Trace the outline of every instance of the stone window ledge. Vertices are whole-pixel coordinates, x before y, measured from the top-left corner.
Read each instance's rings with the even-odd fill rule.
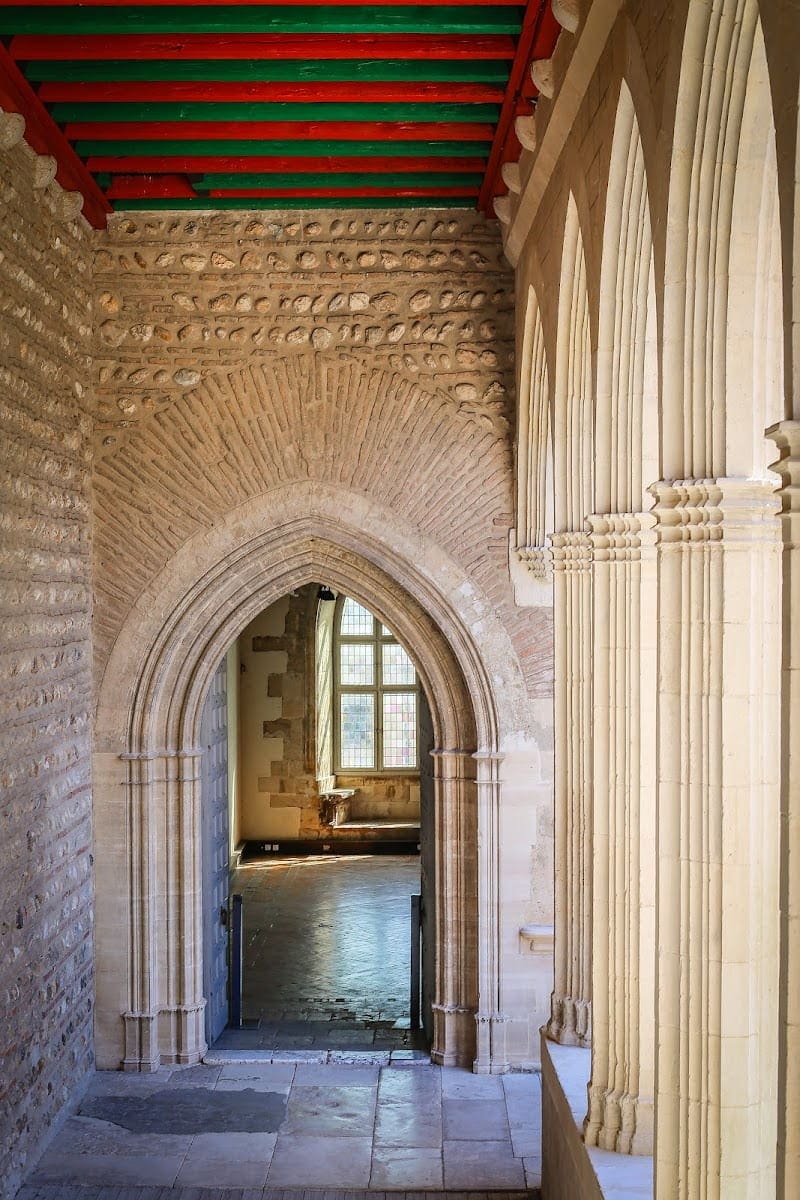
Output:
[[[587,1049],[561,1046],[542,1037],[543,1130],[543,1194],[552,1200],[652,1200],[654,1193],[654,1166],[652,1157],[624,1155],[585,1146],[582,1131],[587,1101],[587,1083],[590,1074],[591,1052]]]

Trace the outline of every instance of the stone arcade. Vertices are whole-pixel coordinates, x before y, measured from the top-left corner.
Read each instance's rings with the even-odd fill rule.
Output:
[[[93,233],[14,113],[0,114],[0,377],[2,381],[2,965],[0,1191],[12,1197],[42,1143],[93,1067],[141,1072],[200,1061],[207,1047],[203,1014],[200,719],[214,670],[254,616],[294,588],[320,580],[357,598],[395,631],[417,662],[433,719],[437,885],[433,1060],[489,1074],[542,1069],[544,1107],[542,1196],[549,1200],[617,1194],[629,1163],[651,1158],[657,1200],[790,1200],[800,1189],[800,481],[800,12],[794,0],[552,0],[562,31],[552,58],[534,66],[540,101],[517,121],[520,163],[506,164],[496,223],[466,211],[118,212]]]

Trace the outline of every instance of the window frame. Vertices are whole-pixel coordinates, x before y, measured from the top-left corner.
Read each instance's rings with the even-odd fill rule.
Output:
[[[339,593],[334,611],[332,644],[333,660],[333,716],[334,772],[336,776],[396,776],[419,775],[420,768],[419,751],[419,701],[420,685],[419,674],[412,659],[415,679],[413,684],[383,684],[383,656],[382,649],[384,645],[400,645],[410,659],[409,653],[392,631],[365,605],[354,597]],[[341,694],[368,694],[374,697],[373,725],[376,765],[372,767],[348,767],[341,764]],[[413,694],[415,698],[416,738],[416,756],[414,765],[405,767],[387,767],[380,765],[383,761],[383,698],[385,694]],[[344,644],[370,644],[372,648],[373,683],[368,685],[342,684],[340,647]],[[373,621],[373,634],[346,635],[341,633],[342,611],[348,598],[370,613]]]

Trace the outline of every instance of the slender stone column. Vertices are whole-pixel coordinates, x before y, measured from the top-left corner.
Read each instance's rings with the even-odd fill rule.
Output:
[[[778,786],[775,748],[778,744],[779,530],[773,486],[769,481],[738,479],[697,480],[655,484],[659,585],[658,778],[656,1200],[760,1200],[775,1193],[778,943]]]
[[[778,1127],[777,1200],[790,1200],[795,1195],[800,1177],[800,421],[783,421],[766,432],[777,444],[780,456],[773,468],[779,473],[783,545],[782,564],[783,611],[781,682],[781,824],[780,869],[780,941]]]
[[[123,1067],[124,1071],[156,1071],[161,1064],[158,1042],[158,986],[155,888],[156,824],[154,816],[154,779],[157,775],[155,757],[147,754],[132,754],[121,756],[126,765],[126,777],[129,861],[130,917],[129,944],[129,1006],[123,1017],[125,1030]]]
[[[441,1065],[471,1065],[475,1057],[475,1017],[477,1006],[477,848],[475,832],[475,764],[470,751],[438,749],[433,751],[436,842],[436,993],[433,1005],[434,1031],[431,1059]]]
[[[589,1046],[591,1039],[592,815],[591,810],[592,762],[591,737],[591,544],[587,532],[553,534],[555,687],[555,974],[547,1036],[565,1045]]]
[[[653,1153],[655,913],[655,695],[656,579],[654,519],[650,512],[589,517],[593,548],[593,843],[592,1070],[585,1133],[586,1144],[627,1153]]]
[[[123,755],[128,767],[129,854],[131,899],[130,958],[130,1006],[125,1015],[125,1071],[155,1071],[161,1063],[196,1063],[205,1052],[204,1019],[205,1000],[202,994],[202,881],[201,874],[199,749]]]
[[[502,941],[500,917],[500,789],[499,768],[504,756],[486,752],[474,754],[477,765],[478,839],[478,1006],[476,1025],[477,1052],[473,1068],[476,1074],[500,1073],[507,1069],[506,1028],[507,1018],[503,1011],[500,958]]]

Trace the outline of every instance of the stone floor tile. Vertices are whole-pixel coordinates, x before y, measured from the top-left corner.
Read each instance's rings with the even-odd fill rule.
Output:
[[[429,1065],[424,1068],[410,1069],[392,1066],[380,1073],[379,1094],[379,1102],[392,1101],[399,1101],[403,1103],[439,1103],[441,1096],[441,1069]]]
[[[250,1187],[263,1188],[266,1181],[270,1160],[262,1161],[237,1161],[234,1157],[226,1156],[214,1159],[194,1158],[190,1154],[178,1174],[176,1182],[178,1186],[189,1185],[203,1186],[212,1181],[214,1185],[221,1187]]]
[[[470,1100],[501,1100],[505,1095],[501,1075],[477,1075],[465,1068],[448,1067],[441,1070],[442,1093],[444,1097],[451,1099]]]
[[[125,1157],[121,1155],[92,1155],[59,1153],[55,1158],[50,1153],[39,1164],[34,1175],[34,1181],[41,1182],[51,1180],[66,1184],[70,1183],[118,1185],[153,1185],[172,1186],[184,1161],[185,1155]]]
[[[186,1162],[197,1162],[206,1161],[213,1164],[225,1159],[262,1163],[271,1160],[278,1133],[234,1133],[226,1132],[200,1134],[193,1138],[186,1156]]]
[[[377,1088],[381,1069],[376,1065],[365,1066],[334,1063],[324,1064],[302,1064],[297,1066],[294,1077],[294,1087],[317,1086],[333,1086],[331,1085]]]
[[[413,1103],[392,1102],[385,1104],[379,1102],[376,1117],[374,1131],[374,1142],[376,1147],[440,1148],[442,1141],[441,1111],[437,1105],[426,1106]]]
[[[540,1156],[523,1157],[523,1164],[527,1186],[530,1188],[537,1188],[541,1186],[541,1180],[542,1164]]]
[[[194,1066],[173,1068],[169,1077],[169,1087],[175,1087],[198,1086],[210,1088],[214,1087],[219,1077],[221,1069],[201,1063]]]
[[[153,1157],[181,1157],[188,1151],[192,1138],[189,1134],[135,1133],[110,1121],[79,1115],[68,1119],[50,1145],[42,1162],[58,1159],[58,1155],[113,1156],[118,1155],[124,1158]]]
[[[444,1145],[444,1184],[446,1189],[459,1188],[470,1189],[483,1188],[495,1190],[525,1187],[525,1176],[522,1161],[513,1158],[509,1142],[445,1140]]]
[[[280,1133],[267,1178],[269,1187],[297,1188],[302,1187],[355,1188],[367,1188],[370,1174],[372,1142],[371,1137],[350,1137],[344,1149],[340,1137],[298,1136]]]
[[[512,1148],[515,1158],[530,1158],[539,1154],[541,1147],[541,1133],[535,1129],[524,1130],[517,1128],[512,1128],[511,1133]]]
[[[443,1167],[442,1154],[440,1148],[407,1147],[387,1147],[377,1147],[373,1150],[370,1188],[400,1189],[417,1188],[430,1189],[443,1187]]]
[[[510,1138],[510,1132],[505,1104],[502,1100],[476,1100],[454,1099],[445,1095],[442,1102],[443,1124],[444,1138],[450,1140],[463,1140],[498,1141]]]
[[[336,1084],[330,1086],[310,1085],[294,1088],[290,1094],[286,1119],[281,1128],[281,1133],[307,1136],[356,1138],[372,1136],[376,1101],[376,1091],[362,1086],[344,1086]]]

